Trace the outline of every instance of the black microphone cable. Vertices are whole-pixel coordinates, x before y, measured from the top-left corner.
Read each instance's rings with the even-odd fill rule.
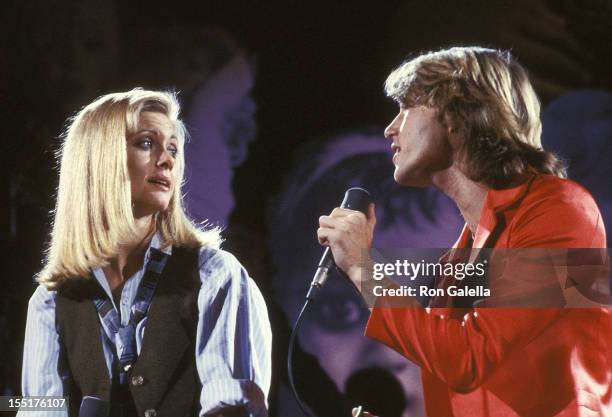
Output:
[[[329,273],[330,268],[335,265],[329,248],[326,249],[317,269],[304,303],[299,313],[292,330],[288,347],[287,362],[288,377],[291,389],[295,399],[302,412],[308,417],[316,417],[306,406],[302,401],[296,389],[293,374],[292,360],[295,343],[302,321],[305,312],[325,282]],[[372,201],[370,193],[362,188],[355,187],[346,191],[341,207],[356,210],[366,214],[370,203]]]
[[[296,389],[292,369],[292,360],[295,343],[300,326],[302,322],[303,315],[313,298],[308,296],[305,301],[297,318],[291,333],[289,342],[287,360],[288,378],[293,395],[299,407],[304,414],[309,417],[316,417],[309,410],[302,401]]]

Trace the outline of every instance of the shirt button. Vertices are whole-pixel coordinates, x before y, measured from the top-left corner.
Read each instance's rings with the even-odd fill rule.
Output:
[[[144,379],[141,375],[131,376],[131,382],[133,386],[140,386],[144,385]]]
[[[157,413],[155,409],[147,409],[146,411],[145,409],[144,416],[147,417],[156,417],[157,415]]]

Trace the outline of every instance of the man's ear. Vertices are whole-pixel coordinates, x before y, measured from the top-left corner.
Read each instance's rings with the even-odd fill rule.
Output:
[[[459,128],[455,122],[448,118],[445,121],[445,128],[446,126],[448,140],[450,145],[453,150],[457,150],[461,149],[464,143],[464,139],[462,129]]]
[[[461,148],[464,142],[463,137],[463,136],[458,129],[448,129],[447,133],[448,135],[448,139],[452,149],[457,150]]]

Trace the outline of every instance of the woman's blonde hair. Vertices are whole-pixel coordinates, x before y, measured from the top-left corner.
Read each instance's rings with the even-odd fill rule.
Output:
[[[542,149],[540,138],[541,134],[540,103],[524,69],[507,51],[475,47],[456,47],[425,54],[404,63],[390,74],[385,83],[386,93],[404,107],[423,106],[437,109],[442,123],[460,130],[465,140],[463,150],[465,154],[464,166],[466,175],[473,180],[481,182],[493,188],[504,188],[522,181],[533,171],[565,177],[565,168],[555,155]]]
[[[220,238],[218,229],[201,230],[188,218],[183,209],[181,187],[185,163],[183,152],[186,135],[185,127],[179,118],[180,107],[174,93],[135,89],[128,92],[108,94],[99,98],[85,107],[70,121],[60,153],[60,177],[50,243],[44,268],[37,276],[37,280],[49,288],[55,288],[65,280],[89,275],[91,268],[102,266],[118,254],[119,245],[123,242],[131,241],[136,234],[132,206],[130,180],[127,167],[126,138],[137,130],[140,113],[146,111],[160,112],[167,116],[174,124],[179,147],[174,169],[177,183],[167,209],[156,215],[156,229],[166,245],[190,247],[208,246],[219,247]]]

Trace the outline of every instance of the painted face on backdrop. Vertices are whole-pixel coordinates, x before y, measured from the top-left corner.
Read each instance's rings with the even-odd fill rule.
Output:
[[[192,139],[189,145],[187,164],[186,202],[192,215],[198,220],[208,220],[215,224],[226,224],[235,204],[232,186],[234,168],[246,160],[248,144],[255,139],[256,127],[254,118],[255,104],[249,93],[254,81],[251,67],[244,53],[240,51],[229,63],[194,92],[186,121],[189,127]]]
[[[378,135],[351,134],[325,143],[326,148],[314,163],[315,168],[301,167],[309,176],[303,181],[296,177],[296,187],[286,187],[285,192],[289,205],[286,209],[295,225],[296,232],[288,232],[287,219],[272,214],[271,234],[273,241],[270,245],[278,272],[275,277],[276,298],[292,324],[295,320],[322,251],[316,240],[316,219],[339,203],[344,189],[354,186],[368,187],[375,197],[378,221],[374,237],[374,246],[391,248],[448,247],[454,243],[464,223],[455,206],[448,198],[432,189],[405,190],[393,181],[393,169],[388,144]],[[303,348],[317,357],[321,365],[343,393],[348,380],[360,370],[371,368],[383,368],[391,372],[402,386],[407,405],[403,416],[424,416],[422,393],[418,367],[387,347],[362,336],[369,313],[354,289],[339,276],[333,273],[304,320],[300,332],[300,342]],[[297,152],[304,157],[299,161],[309,161],[307,152]],[[279,241],[284,245],[291,248],[280,248]],[[370,185],[360,180],[373,181]],[[300,203],[305,197],[307,204]],[[325,188],[327,183],[333,190]]]
[[[606,91],[588,90],[579,90],[567,94],[550,103],[542,113],[542,143],[545,149],[553,151],[568,162],[568,176],[585,187],[592,193],[602,213],[607,231],[607,246],[612,248],[612,196],[610,184],[610,179],[612,175],[612,166],[610,162],[612,155],[612,93]]]
[[[447,138],[447,129],[439,122],[437,111],[431,108],[419,107],[402,108],[385,130],[385,137],[392,141],[393,161],[395,167],[394,178],[399,185],[422,187],[431,185],[431,178],[437,172],[449,167],[452,162],[452,154],[450,145]]]
[[[146,216],[167,209],[176,186],[176,178],[175,163],[180,147],[173,122],[164,114],[156,112],[145,111],[140,114],[136,131],[127,137],[127,163],[131,186],[132,201],[135,217]]]

